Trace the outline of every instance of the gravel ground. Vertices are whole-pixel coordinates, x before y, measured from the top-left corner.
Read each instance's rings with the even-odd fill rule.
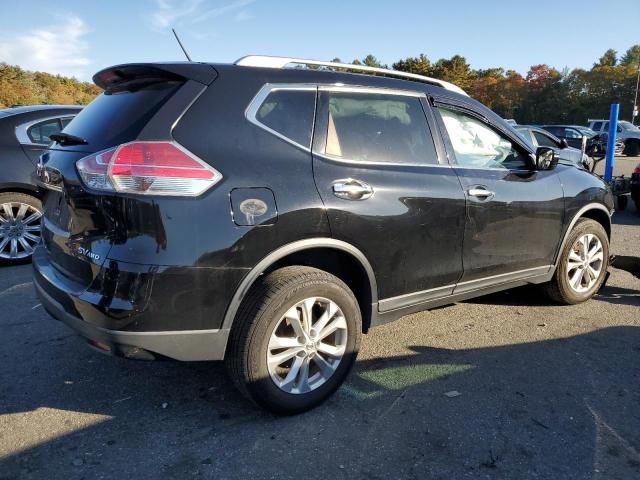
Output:
[[[33,292],[29,265],[0,269],[0,479],[177,478],[255,479],[334,478],[408,478],[461,479],[465,478],[640,479],[640,280],[614,267],[607,286],[594,300],[572,307],[550,306],[535,288],[525,287],[414,315],[376,329],[365,337],[357,365],[346,385],[324,405],[304,415],[280,419],[257,410],[236,392],[217,363],[135,362],[104,356],[90,349],[67,328],[47,317]],[[615,255],[640,255],[640,215],[631,204],[626,212],[616,212],[612,250]],[[622,159],[616,169],[630,171],[638,160]]]

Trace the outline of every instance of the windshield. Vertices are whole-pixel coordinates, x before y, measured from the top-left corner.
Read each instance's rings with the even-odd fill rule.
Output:
[[[623,130],[633,130],[635,131],[640,130],[637,126],[634,125],[627,121],[619,121],[618,124]]]

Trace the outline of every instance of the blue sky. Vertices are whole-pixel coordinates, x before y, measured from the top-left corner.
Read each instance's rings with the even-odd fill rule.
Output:
[[[609,47],[622,53],[631,45],[640,43],[640,0],[616,0],[610,10],[603,1],[562,2],[558,1],[466,1],[434,2],[414,0],[356,1],[195,0],[61,1],[0,0],[0,60],[27,68],[89,79],[97,70],[112,64],[143,61],[182,60],[182,55],[170,32],[172,26],[177,29],[194,60],[228,62],[250,53],[292,56],[328,60],[337,57],[349,61],[371,53],[389,65],[399,58],[425,53],[432,61],[457,54],[465,56],[474,69],[501,66],[525,73],[532,64],[547,63],[558,68],[589,67]],[[610,32],[604,31],[608,24],[614,25]]]

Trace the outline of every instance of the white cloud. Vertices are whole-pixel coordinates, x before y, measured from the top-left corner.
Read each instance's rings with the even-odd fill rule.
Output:
[[[224,5],[214,7],[210,7],[202,0],[154,0],[155,5],[155,9],[151,16],[153,27],[159,30],[165,30],[171,27],[196,24],[243,8],[255,2],[255,0],[235,0]],[[247,12],[243,11],[237,15],[236,19],[243,20],[250,17]]]
[[[11,39],[4,37],[0,39],[0,61],[17,65],[28,70],[33,70],[82,78],[86,76],[86,67],[92,63],[86,56],[88,48],[87,42],[83,38],[89,32],[89,28],[81,18],[75,15],[58,16],[58,22],[52,24],[45,29],[35,29],[23,34],[18,35]]]
[[[253,18],[253,16],[245,11],[246,10],[242,10],[236,14],[234,18],[236,21],[240,22],[247,21]]]

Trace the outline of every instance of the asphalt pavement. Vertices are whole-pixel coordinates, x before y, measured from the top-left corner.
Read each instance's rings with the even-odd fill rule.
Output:
[[[614,267],[607,286],[592,301],[571,307],[551,306],[535,287],[525,287],[413,315],[374,330],[365,337],[356,367],[346,383],[328,402],[307,414],[283,418],[264,413],[242,398],[227,379],[222,365],[213,363],[141,362],[123,360],[98,353],[61,324],[48,317],[37,300],[31,281],[30,265],[0,268],[0,479],[90,479],[97,478],[176,479],[193,478],[238,479],[358,478],[387,479],[637,479],[640,473],[640,279]],[[640,214],[631,203],[626,211],[614,214],[613,254],[640,257]]]

